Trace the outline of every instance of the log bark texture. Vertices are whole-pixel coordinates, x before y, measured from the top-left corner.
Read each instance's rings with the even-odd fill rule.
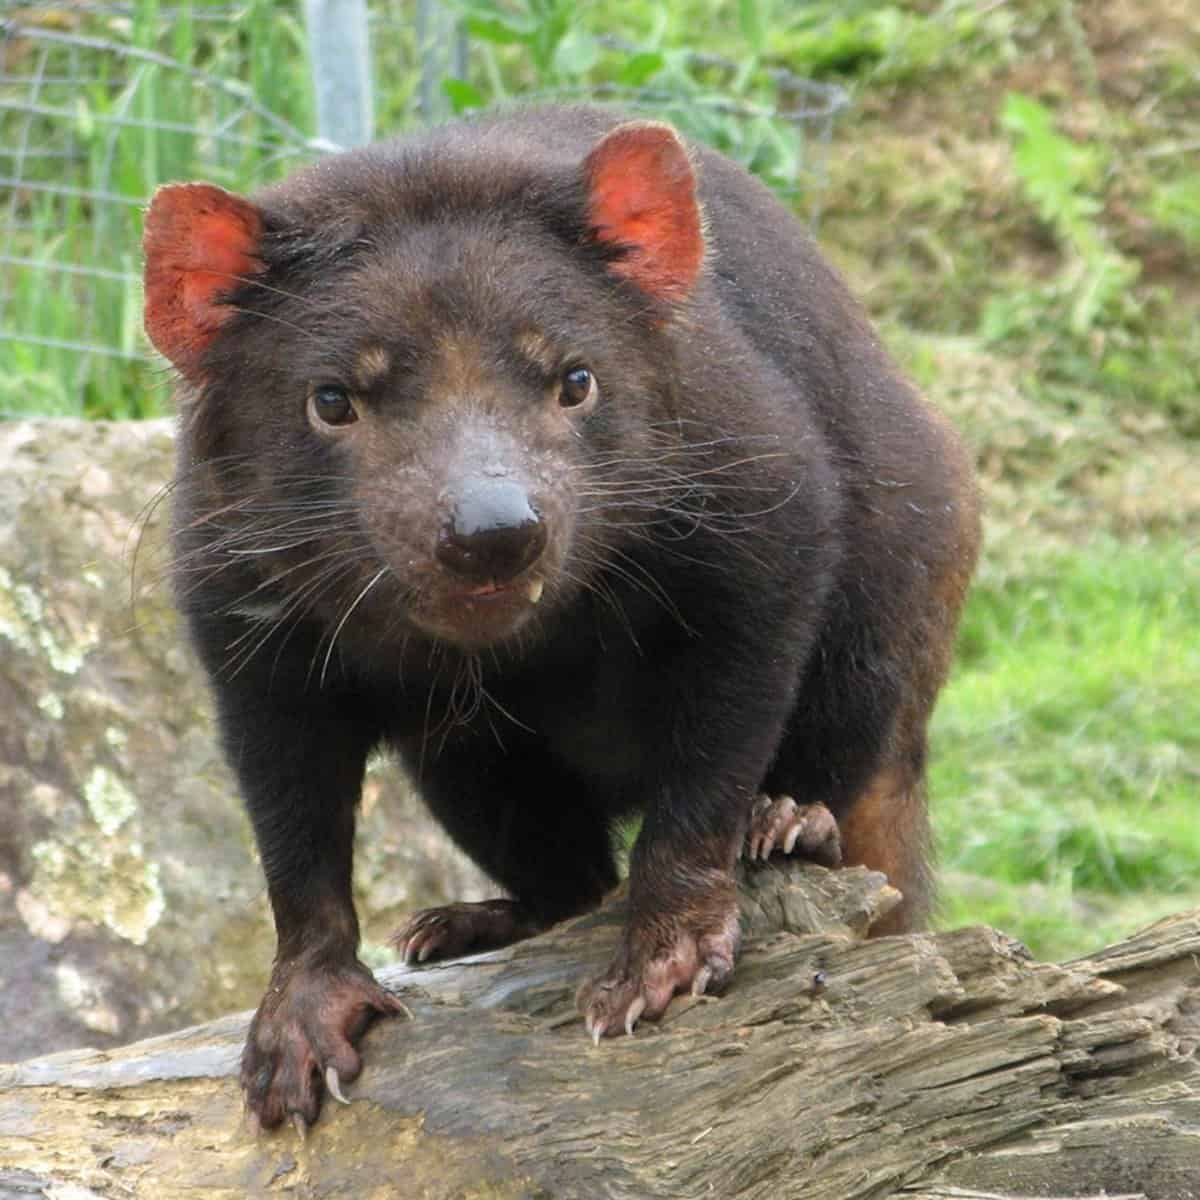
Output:
[[[598,912],[507,950],[447,965],[381,973],[412,1009],[414,1018],[379,1025],[367,1035],[367,1065],[346,1108],[330,1102],[304,1141],[291,1129],[257,1138],[244,1125],[235,1074],[247,1013],[107,1052],[73,1051],[0,1068],[0,1196],[107,1197],[241,1196],[470,1198],[658,1198],[998,1200],[1030,1196],[1186,1200],[1200,1196],[1200,911],[1169,918],[1091,957],[1059,965],[1034,962],[1020,944],[988,928],[869,940],[863,933],[897,898],[879,875],[771,864],[749,870],[743,882],[744,948],[732,987],[720,998],[677,998],[661,1023],[592,1047],[574,1010],[573,991],[613,950],[621,917],[620,896]]]

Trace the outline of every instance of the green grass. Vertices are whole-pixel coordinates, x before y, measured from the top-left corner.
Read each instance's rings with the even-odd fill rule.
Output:
[[[58,157],[29,158],[21,175],[35,187],[12,194],[0,187],[0,230],[12,233],[1,253],[36,262],[36,266],[0,262],[0,288],[12,296],[4,307],[5,327],[55,343],[82,343],[98,348],[86,356],[65,345],[0,339],[0,417],[33,414],[139,417],[165,412],[166,388],[141,331],[141,203],[162,182],[200,177],[234,189],[244,189],[278,176],[297,160],[297,144],[259,112],[244,105],[245,95],[260,96],[275,115],[303,132],[310,127],[312,106],[300,20],[266,0],[246,0],[234,19],[219,22],[192,20],[193,5],[172,6],[172,20],[162,19],[157,0],[139,0],[129,21],[111,19],[102,12],[82,16],[72,33],[118,45],[129,53],[72,51],[68,46],[30,39],[14,57],[14,76],[34,73],[45,49],[44,74],[53,79],[83,79],[83,83],[53,82],[40,86],[36,103],[59,113],[26,117],[15,107],[0,108],[0,145],[59,151],[73,143],[77,157],[68,171]],[[166,56],[225,80],[229,87],[197,86],[193,77],[138,53]],[[29,84],[0,83],[0,98],[22,106],[32,99]],[[0,170],[10,171],[14,158],[0,157]],[[51,14],[45,20],[50,33],[60,32]],[[38,24],[37,12],[22,17]]]
[[[983,571],[964,619],[957,670],[941,701],[932,732],[935,823],[947,876],[944,920],[992,920],[1048,956],[1099,945],[1114,929],[1127,928],[1130,915],[1200,902],[1200,823],[1194,819],[1200,772],[1200,555],[1187,541],[1135,542],[1101,538],[1077,548],[1039,557],[1018,574]]]

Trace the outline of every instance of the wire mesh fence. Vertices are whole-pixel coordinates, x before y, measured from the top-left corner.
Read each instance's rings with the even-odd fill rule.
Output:
[[[346,68],[334,57],[307,54],[310,42],[300,6],[247,0],[239,4],[65,4],[41,9],[0,2],[0,417],[32,412],[136,417],[161,410],[164,382],[141,328],[140,209],[156,186],[171,179],[204,178],[238,191],[251,188],[335,147],[318,135],[312,62],[323,72]],[[638,85],[530,80],[517,99],[589,99],[672,119],[689,133],[734,153],[783,192],[802,193],[812,214],[821,189],[820,149],[845,98],[841,90],[776,72],[774,106],[723,94],[720,78],[737,67],[720,58],[693,56],[692,74]],[[469,72],[468,44],[445,8],[423,0],[371,6],[370,37],[373,60],[375,126],[390,130],[446,115],[473,91],[468,83],[442,87],[443,76]],[[613,41],[609,52],[633,57],[638,49]],[[710,77],[704,88],[693,84],[701,71]]]
[[[146,38],[133,10],[119,6],[77,5],[62,9],[2,11],[0,29],[0,363],[0,411],[95,412],[133,415],[154,408],[155,392],[147,387],[152,356],[141,330],[140,219],[144,200],[163,180],[201,175],[237,187],[272,177],[288,162],[316,152],[306,133],[256,98],[245,72],[235,9],[187,8],[160,11],[156,36]]]

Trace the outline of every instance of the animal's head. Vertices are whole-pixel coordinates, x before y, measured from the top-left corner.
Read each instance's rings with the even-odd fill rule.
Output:
[[[674,414],[670,331],[703,269],[704,240],[692,164],[684,145],[667,125],[632,122],[602,134],[579,159],[529,166],[512,146],[471,139],[367,150],[319,164],[252,202],[205,183],[171,185],[154,195],[145,223],[146,329],[181,375],[185,435],[195,471],[207,472],[212,554],[257,572],[245,610],[312,612],[327,623],[345,619],[351,606],[471,650],[501,641],[572,594],[617,526],[637,526],[664,478],[650,468],[663,426]]]

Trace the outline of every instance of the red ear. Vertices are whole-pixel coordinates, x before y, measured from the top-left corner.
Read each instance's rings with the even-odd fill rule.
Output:
[[[143,242],[145,254],[145,328],[152,342],[185,376],[198,380],[200,356],[233,311],[221,303],[222,296],[236,288],[240,279],[264,269],[257,255],[263,228],[261,214],[250,202],[207,183],[162,186],[154,195],[145,219]]]
[[[589,222],[596,240],[624,248],[627,253],[614,261],[610,269],[655,298],[670,301],[682,300],[696,280],[703,262],[704,242],[695,178],[687,152],[677,134],[667,125],[650,122],[633,122],[616,127],[593,148],[584,163]]]

